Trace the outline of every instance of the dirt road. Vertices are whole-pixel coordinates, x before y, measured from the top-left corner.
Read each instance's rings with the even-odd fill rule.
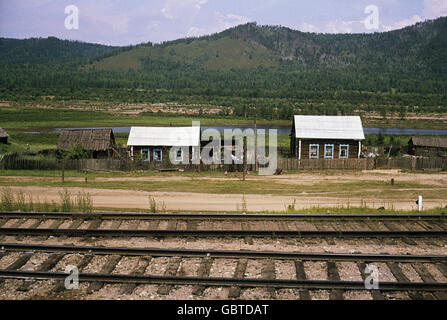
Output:
[[[160,205],[164,204],[166,210],[185,211],[218,211],[233,212],[242,210],[243,197],[245,198],[247,211],[283,211],[296,200],[295,209],[301,209],[316,207],[336,207],[345,206],[358,207],[362,205],[373,208],[384,207],[388,209],[410,210],[418,208],[413,200],[379,198],[374,200],[350,198],[300,196],[250,195],[212,194],[189,193],[179,192],[150,192],[127,190],[68,188],[72,193],[87,192],[92,196],[94,207],[129,209],[149,209],[149,196],[153,196]],[[26,194],[30,194],[36,199],[59,202],[59,193],[63,188],[45,187],[32,187],[10,187],[15,191],[21,190]],[[431,199],[424,202],[424,207],[428,209],[447,205],[447,199]]]

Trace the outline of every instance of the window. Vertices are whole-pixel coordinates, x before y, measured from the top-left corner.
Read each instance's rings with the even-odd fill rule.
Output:
[[[333,159],[334,157],[334,145],[332,144],[326,144],[324,148],[324,158],[327,159]]]
[[[319,157],[319,145],[317,144],[311,144],[309,150],[309,158],[312,159],[318,159]]]
[[[349,156],[349,145],[340,145],[339,158],[342,159],[347,159]]]
[[[150,155],[149,148],[142,148],[141,151],[141,157],[143,161],[150,161]]]
[[[158,149],[154,149],[153,156],[154,161],[161,162],[162,160],[162,149],[160,148],[156,148]]]
[[[175,156],[175,161],[179,161],[179,162],[183,161],[183,152],[182,148],[178,148],[176,151]]]

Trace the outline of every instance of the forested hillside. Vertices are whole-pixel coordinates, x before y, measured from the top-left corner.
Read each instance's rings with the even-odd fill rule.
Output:
[[[60,40],[55,38],[22,40],[0,39],[0,99],[8,100],[29,99],[39,100],[43,96],[50,95],[62,100],[73,99],[88,99],[129,102],[141,102],[176,101],[192,103],[205,102],[223,106],[234,106],[240,109],[238,113],[246,114],[243,108],[254,101],[259,105],[266,107],[274,101],[279,101],[283,104],[307,104],[322,103],[331,108],[343,105],[347,111],[356,109],[359,104],[379,106],[420,106],[442,112],[447,105],[447,16],[392,32],[369,34],[321,34],[305,33],[278,26],[260,26],[254,23],[238,26],[220,33],[204,37],[183,39],[154,45],[150,43],[119,48]],[[280,107],[285,117],[294,111],[287,107]]]

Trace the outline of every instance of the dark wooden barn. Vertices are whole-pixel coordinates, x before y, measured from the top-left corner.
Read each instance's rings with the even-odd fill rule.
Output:
[[[84,130],[66,130],[61,132],[58,142],[58,150],[68,150],[78,145],[82,146],[84,150],[91,152],[92,158],[97,159],[112,158],[115,153],[115,138],[112,129],[88,129]]]
[[[291,153],[298,159],[338,159],[359,158],[361,154],[362,142],[365,138],[360,117],[356,116],[295,116],[294,119],[291,134]]]
[[[417,156],[436,157],[447,157],[447,138],[435,138],[417,137],[413,137],[409,140],[408,147],[409,154]]]
[[[1,128],[0,129],[0,143],[5,144],[9,143],[8,142],[8,138],[9,136],[6,131]]]

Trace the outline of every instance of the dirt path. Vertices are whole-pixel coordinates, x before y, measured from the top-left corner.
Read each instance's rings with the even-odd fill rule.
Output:
[[[72,193],[87,192],[92,196],[94,207],[129,209],[149,209],[149,195],[154,197],[159,204],[164,203],[166,210],[185,211],[220,211],[233,212],[242,210],[243,195],[186,193],[178,192],[150,192],[127,190],[68,188]],[[246,195],[245,199],[248,211],[283,211],[296,200],[295,209],[302,209],[316,207],[332,207],[349,206],[354,207],[364,205],[373,208],[385,207],[390,209],[409,210],[416,209],[415,199],[396,199],[378,198],[373,200],[369,199],[324,197],[298,196],[252,195]],[[59,202],[59,193],[63,188],[49,187],[10,187],[14,191],[22,191],[33,196],[35,202],[45,200]],[[424,207],[428,209],[447,205],[447,199],[431,199],[424,202]]]

